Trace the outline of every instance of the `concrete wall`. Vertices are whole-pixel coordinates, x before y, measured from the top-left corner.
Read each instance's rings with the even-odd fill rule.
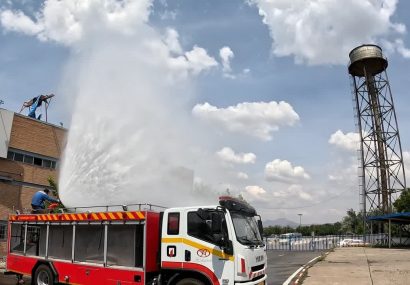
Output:
[[[4,109],[0,109],[0,158],[6,158],[7,156],[8,149],[11,131],[13,121],[14,113],[10,111]]]

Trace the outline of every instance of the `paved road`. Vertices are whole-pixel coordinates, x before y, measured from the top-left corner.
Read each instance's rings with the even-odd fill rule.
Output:
[[[292,274],[299,268],[315,257],[321,254],[318,252],[299,252],[295,251],[291,252],[287,251],[267,251],[268,259],[268,268],[267,272],[268,276],[268,285],[280,285]],[[13,276],[4,276],[0,271],[0,285],[16,285],[16,278]],[[26,280],[26,284],[30,284],[30,280]]]
[[[268,268],[267,272],[268,276],[268,285],[282,285],[284,281],[298,269],[309,261],[321,254],[320,252],[288,251],[267,251],[268,259]]]
[[[12,276],[4,276],[2,271],[1,273],[0,271],[0,284],[3,285],[15,285],[17,284],[17,280],[15,276],[11,275]],[[31,279],[23,279],[26,281],[25,284],[31,284]]]

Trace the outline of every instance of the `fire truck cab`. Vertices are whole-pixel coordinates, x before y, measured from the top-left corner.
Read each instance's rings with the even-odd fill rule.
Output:
[[[44,214],[10,215],[8,229],[8,253],[6,267],[6,274],[16,274],[20,280],[23,275],[32,276],[32,285],[69,284],[95,285],[100,284],[125,285],[138,284],[163,285],[235,285],[264,285],[266,281],[266,259],[265,246],[261,237],[262,231],[261,221],[254,208],[242,201],[228,197],[221,197],[219,205],[213,206],[170,208],[160,211],[144,209],[139,205],[137,210],[128,211],[128,207],[118,211],[91,212]]]

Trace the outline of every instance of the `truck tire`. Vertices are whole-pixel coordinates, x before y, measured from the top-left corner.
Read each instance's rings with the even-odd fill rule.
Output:
[[[206,285],[203,282],[197,279],[191,278],[185,278],[181,280],[176,283],[176,285]]]
[[[33,281],[34,285],[54,285],[54,277],[53,273],[49,267],[49,266],[43,264],[38,266],[35,272]]]

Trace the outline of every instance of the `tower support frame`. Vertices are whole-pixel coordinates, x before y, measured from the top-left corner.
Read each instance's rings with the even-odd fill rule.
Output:
[[[356,121],[360,138],[360,166],[359,170],[361,203],[365,229],[371,229],[365,225],[368,216],[387,214],[393,212],[393,203],[406,187],[405,172],[398,125],[392,94],[386,70],[388,63],[382,55],[380,47],[371,45],[357,47],[350,54],[351,62],[349,67],[352,83],[352,92],[355,109]]]

